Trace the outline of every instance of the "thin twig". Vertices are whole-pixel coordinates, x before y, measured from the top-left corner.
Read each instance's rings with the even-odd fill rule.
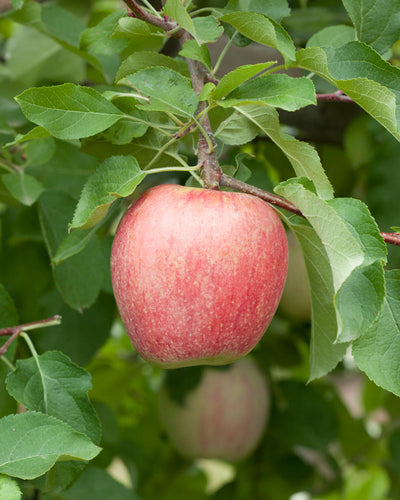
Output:
[[[328,101],[352,103],[354,102],[353,99],[346,95],[344,95],[340,90],[333,93],[327,94],[316,94],[317,101]]]
[[[388,243],[395,245],[400,246],[400,233],[396,232],[391,233],[381,232],[381,235],[387,244]]]
[[[136,1],[132,0],[123,0],[131,10],[135,17],[137,17],[153,25],[162,29],[167,32],[177,28],[178,27],[177,23],[164,18],[160,18],[150,13],[141,7]]]
[[[0,329],[0,336],[13,335],[16,330],[20,330],[27,331],[44,327],[59,325],[61,322],[61,316],[55,315],[50,318],[40,320],[33,322],[15,326]]]
[[[18,329],[17,329],[13,332],[8,340],[1,346],[0,351],[0,357],[4,355],[6,352],[10,344],[21,334],[23,330],[20,328]]]
[[[265,191],[259,188],[252,186],[241,181],[233,178],[225,174],[222,174],[220,180],[220,186],[222,186],[234,189],[238,191],[256,196],[271,204],[287,210],[303,217],[304,217],[300,210],[293,204],[287,200],[279,196]]]

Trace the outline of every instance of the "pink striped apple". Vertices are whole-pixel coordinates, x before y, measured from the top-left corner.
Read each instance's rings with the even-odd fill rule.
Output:
[[[160,416],[168,436],[179,453],[188,458],[213,458],[231,461],[238,461],[249,455],[256,447],[265,428],[269,409],[269,392],[265,377],[251,358],[243,358],[226,369],[207,367],[204,371],[198,385],[186,395],[181,405],[172,399],[168,391],[168,386],[164,385],[159,395]]]
[[[229,363],[246,355],[259,341],[273,317],[279,302],[286,277],[288,254],[285,231],[275,211],[261,199],[246,194],[169,185],[159,185],[147,191],[127,210],[116,232],[111,255],[111,273],[114,293],[121,317],[133,345],[142,357],[152,363],[168,369],[201,364],[220,365]]]

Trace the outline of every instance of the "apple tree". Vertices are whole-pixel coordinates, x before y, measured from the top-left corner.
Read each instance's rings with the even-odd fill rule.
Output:
[[[0,0],[0,500],[373,500],[400,498],[400,0]],[[211,368],[202,366],[212,355],[202,356],[198,351],[190,364],[198,366],[170,369],[178,364],[148,363],[134,340],[138,315],[158,321],[155,330],[166,341],[154,343],[162,358],[166,348],[174,352],[174,333],[185,315],[186,343],[196,343],[191,326],[203,323],[207,349],[224,333],[209,319],[218,317],[219,325],[242,310],[250,334],[263,325],[256,316],[270,294],[266,276],[269,272],[280,284],[272,294],[279,298],[286,273],[286,236],[272,266],[263,252],[275,246],[260,239],[255,253],[254,232],[263,230],[265,219],[240,221],[240,210],[225,219],[221,212],[201,216],[196,206],[181,207],[174,218],[177,232],[188,215],[211,231],[204,243],[197,226],[190,232],[189,248],[196,262],[184,276],[175,236],[165,237],[158,224],[173,203],[150,207],[154,215],[136,236],[142,254],[129,253],[128,264],[120,265],[120,251],[113,250],[113,267],[122,277],[109,270],[114,236],[130,204],[139,213],[149,189],[166,183],[172,199],[184,193],[201,193],[204,215],[213,200],[250,200],[288,232],[289,267],[281,304],[262,338],[251,352],[252,360]],[[156,268],[142,257],[156,240],[167,287],[141,287]],[[174,296],[176,276],[180,273],[185,300],[179,308]],[[198,285],[206,271],[219,299]],[[256,375],[233,376],[242,366],[256,366]],[[245,342],[246,329],[230,330],[224,345],[235,335]],[[206,454],[202,445],[209,436],[218,451]],[[219,359],[228,364],[253,348]],[[248,294],[235,303],[233,296],[242,287]],[[123,298],[133,282],[138,286],[126,300]],[[183,451],[178,444],[186,432]],[[218,420],[223,415],[244,417]]]

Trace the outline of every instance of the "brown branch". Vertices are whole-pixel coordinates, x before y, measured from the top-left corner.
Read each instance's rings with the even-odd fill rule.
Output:
[[[37,321],[29,323],[19,325],[11,327],[3,328],[0,329],[0,336],[12,335],[18,330],[27,331],[43,327],[56,325],[60,324],[62,318],[58,315],[51,316],[52,317]]]
[[[20,335],[23,330],[23,329],[19,328],[21,329],[16,329],[11,335],[9,339],[4,343],[0,349],[0,357],[4,355],[6,352],[10,344]]]
[[[400,233],[396,232],[391,233],[381,232],[381,235],[387,244],[388,243],[395,245],[400,246]]]
[[[222,174],[220,178],[220,186],[231,188],[241,192],[256,196],[273,205],[287,210],[300,216],[305,217],[295,205],[287,200],[279,196],[255,187],[226,175],[227,174]],[[386,243],[400,246],[400,233],[395,232],[391,233],[381,232],[380,234]]]
[[[300,216],[304,217],[300,210],[293,204],[287,200],[277,195],[268,192],[256,187],[250,185],[226,175],[227,174],[222,174],[220,180],[220,186],[222,186],[234,189],[238,191],[256,196],[271,204],[287,210]]]
[[[134,16],[139,18],[153,25],[162,29],[167,32],[168,32],[177,28],[178,24],[166,18],[160,18],[148,12],[139,5],[138,5],[136,1],[132,0],[123,0],[131,10]]]
[[[198,149],[197,153],[198,157],[198,162],[201,168],[201,173],[205,188],[212,189],[219,189],[220,180],[222,173],[215,150],[215,142],[213,133],[208,114],[204,114],[201,123],[204,133],[199,131]],[[198,95],[204,87],[205,79],[207,72],[203,64],[190,58],[186,58],[190,73],[193,87]],[[184,32],[180,39],[182,44],[193,38],[188,32]],[[200,113],[206,109],[207,102],[201,101],[196,113]],[[212,148],[208,147],[211,142]],[[207,137],[203,134],[207,134]]]
[[[333,93],[327,94],[316,94],[316,97],[318,101],[328,101],[354,103],[353,99],[346,95],[344,95],[340,90]]]

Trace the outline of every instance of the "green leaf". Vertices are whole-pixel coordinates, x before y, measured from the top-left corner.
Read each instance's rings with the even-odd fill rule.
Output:
[[[183,57],[189,58],[198,61],[202,63],[211,71],[211,60],[209,52],[208,47],[204,44],[200,45],[194,40],[192,39],[187,41],[183,44],[182,48],[178,54]]]
[[[196,38],[196,31],[194,23],[192,19],[186,9],[183,5],[181,0],[168,0],[164,6],[164,13],[172,19],[182,28],[189,32],[192,36]]]
[[[311,287],[312,301],[312,314],[310,356],[310,380],[324,376],[335,368],[338,363],[343,359],[347,349],[347,344],[336,343],[337,331],[337,320],[332,298],[334,294],[334,289],[332,273],[328,256],[323,244],[315,231],[305,220],[298,216],[292,215],[285,219],[301,244]]]
[[[242,114],[238,110],[234,110],[226,119],[222,121],[215,132],[215,137],[225,144],[232,145],[240,145],[245,144],[253,140],[259,134],[260,130],[258,126],[250,121]]]
[[[355,27],[358,41],[367,43],[372,46],[375,50],[381,54],[387,53],[398,39],[400,30],[400,0],[343,0],[343,4],[347,11]]]
[[[83,251],[56,266],[53,271],[56,284],[64,299],[71,307],[80,310],[93,304],[97,298],[101,288],[104,275],[102,250],[97,239],[93,237]],[[39,199],[39,218],[47,248],[51,259],[55,256],[58,248],[68,234],[68,223],[71,219],[76,202],[74,198],[60,191],[46,190]]]
[[[150,110],[169,112],[186,117],[193,117],[198,105],[198,101],[197,96],[188,79],[176,72],[168,68],[162,67],[152,67],[137,72],[133,75],[128,77],[129,82],[136,88],[146,96],[151,98],[149,103],[143,109]],[[160,87],[160,82],[164,83]]]
[[[238,87],[247,80],[255,76],[262,71],[263,71],[275,64],[275,61],[268,61],[270,62],[248,65],[244,65],[237,68],[223,76],[219,82],[216,88],[212,94],[212,98],[217,101],[221,99]]]
[[[77,431],[88,436],[92,441],[98,444],[101,437],[101,431],[99,421],[93,407],[90,402],[87,393],[92,387],[90,374],[70,360],[65,354],[55,351],[45,353],[35,358],[28,358],[17,361],[16,370],[9,374],[6,381],[7,392],[29,410],[41,412],[65,422]]]
[[[71,487],[57,495],[60,500],[87,500],[92,498],[98,500],[139,500],[133,491],[114,479],[103,469],[95,467],[88,467]],[[52,497],[45,495],[42,500],[52,500]]]
[[[386,62],[371,47],[359,42],[350,42],[340,47],[311,47],[299,50],[296,54],[298,66],[314,72],[327,80],[348,95],[399,140],[400,136],[399,130],[400,106],[400,69]]]
[[[85,27],[84,23],[79,18],[75,16],[69,11],[55,4],[46,4],[42,6],[41,18],[42,16],[42,21],[49,32],[58,39],[79,48],[81,34]]]
[[[260,44],[275,48],[281,52],[287,62],[296,60],[294,44],[287,32],[277,23],[273,20],[268,18],[261,14],[253,12],[234,12],[222,16],[221,20],[231,25],[241,33],[250,39]]]
[[[95,445],[85,436],[79,433],[63,422],[53,417],[39,413],[30,411],[25,413],[16,415],[10,415],[0,419],[0,472],[12,476],[23,479],[32,479],[45,473],[54,465],[57,460],[62,459],[90,460],[99,454],[100,448]]]
[[[166,67],[176,72],[180,72],[180,66],[178,62],[173,59],[173,58],[157,52],[147,51],[141,51],[132,54],[122,61],[115,80],[118,83],[122,79],[140,70],[155,66],[162,67]]]
[[[21,8],[22,8],[23,4],[24,6],[25,0],[11,0],[11,4],[13,8],[17,10]]]
[[[17,482],[10,478],[2,475],[0,475],[0,498],[3,500],[21,500],[22,494]]]
[[[284,74],[272,74],[259,77],[244,83],[227,95],[225,99],[218,102],[221,107],[231,107],[246,104],[251,104],[262,103],[273,107],[277,107],[289,111],[293,111],[312,104],[316,104],[315,88],[312,82],[308,78],[304,77],[293,78]]]
[[[290,9],[287,0],[274,0],[266,2],[263,0],[229,0],[224,10],[242,11],[246,11],[257,12],[273,18],[276,22],[280,22],[282,18],[288,16],[290,13]]]
[[[146,173],[141,170],[135,158],[123,156],[115,156],[108,159],[100,165],[86,183],[76,209],[70,228],[88,228],[92,227],[102,220],[107,213],[110,206],[117,198],[129,196],[144,178]]]
[[[324,199],[329,199],[333,197],[333,192],[332,187],[322,167],[317,153],[311,145],[297,140],[293,137],[281,132],[278,114],[276,110],[267,106],[245,105],[234,108],[263,132],[270,137],[273,142],[282,150],[292,164],[297,176],[311,179],[317,190],[320,197]]]
[[[118,53],[126,47],[128,43],[127,40],[115,39],[111,38],[111,35],[118,26],[120,19],[126,15],[126,11],[122,9],[114,12],[107,16],[94,26],[84,30],[81,35],[81,47],[90,53],[95,54],[103,54],[110,55]],[[150,29],[146,31],[150,34]]]
[[[329,26],[319,31],[312,36],[307,42],[306,47],[339,47],[347,43],[352,41],[356,41],[356,33],[353,27],[348,26],[344,25],[339,25],[335,26]]]
[[[88,87],[82,87],[69,83],[51,87],[44,87],[29,89],[20,94],[16,99],[27,118],[35,123],[44,127],[54,136],[65,140],[82,138],[97,134],[117,122],[123,115],[121,111],[108,101],[97,91]]]
[[[207,43],[214,43],[224,32],[224,28],[221,26],[216,18],[212,16],[207,16],[203,17],[197,17],[193,19],[195,30],[195,38],[198,44],[201,45]]]
[[[31,206],[37,200],[44,189],[42,184],[34,177],[22,171],[17,173],[4,174],[2,177],[3,182],[11,194],[21,203],[27,206]]]
[[[335,294],[334,303],[336,309],[338,329],[337,340],[343,342],[357,338],[365,333],[381,310],[384,296],[384,290],[383,265],[386,260],[386,248],[379,233],[378,229],[367,208],[361,201],[352,199],[337,199],[326,201],[320,199],[312,192],[305,188],[303,184],[293,179],[283,183],[275,190],[281,195],[293,202],[301,211],[313,227],[323,244],[330,263]],[[364,308],[368,303],[368,311]]]
[[[386,285],[387,295],[381,313],[375,322],[363,336],[358,339],[353,343],[352,352],[357,365],[377,385],[399,396],[400,396],[400,380],[398,374],[400,351],[400,270],[386,271]]]
[[[25,134],[17,134],[14,141],[10,142],[4,146],[8,148],[20,143],[36,139],[45,138],[50,137],[51,135],[47,130],[42,127],[38,126],[35,127]]]
[[[98,229],[98,225],[97,225],[88,230],[84,230],[74,231],[68,234],[62,242],[58,248],[54,257],[52,260],[55,265],[57,265],[82,251],[87,245],[91,239]]]

